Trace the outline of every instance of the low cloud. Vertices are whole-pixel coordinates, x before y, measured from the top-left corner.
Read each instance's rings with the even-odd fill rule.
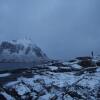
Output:
[[[100,38],[100,15],[99,11],[100,7],[100,0],[41,0],[9,0],[11,1],[4,0],[0,0],[0,40],[7,40],[18,39],[26,37],[30,38],[46,52],[49,57],[54,58],[62,59],[66,59],[74,57],[79,56],[89,55],[92,50],[96,53],[94,54],[99,54],[99,49],[100,49],[99,45],[100,41],[99,36]]]

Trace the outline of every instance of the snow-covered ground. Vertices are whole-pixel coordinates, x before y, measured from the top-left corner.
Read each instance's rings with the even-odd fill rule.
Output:
[[[94,74],[84,74],[80,76],[76,76],[71,73],[53,73],[51,72],[46,75],[35,75],[31,78],[27,78],[23,77],[18,78],[17,81],[8,83],[5,85],[3,86],[9,89],[13,91],[11,92],[16,91],[16,94],[23,100],[23,98],[29,98],[31,95],[32,100],[35,100],[37,97],[37,100],[52,100],[53,97],[58,98],[53,100],[63,100],[64,97],[64,100],[69,100],[73,100],[73,98],[77,98],[78,99],[81,98],[83,100],[85,100],[87,97],[91,99],[91,100],[95,100],[96,93],[93,93],[94,90],[97,90],[97,87],[99,87],[100,79],[100,74],[98,72]],[[74,96],[71,94],[70,93],[71,91],[73,94],[73,90],[77,95],[75,96]],[[78,98],[78,94],[79,95],[81,96]],[[91,92],[91,94],[87,93],[90,92]],[[68,92],[69,90],[69,93],[67,93]],[[77,86],[77,90],[76,88]],[[79,87],[79,91],[78,89]],[[27,95],[28,93],[28,97]],[[85,96],[86,94],[87,96]],[[87,95],[88,94],[90,95]],[[69,98],[70,96],[70,99]],[[95,99],[92,99],[93,98]]]
[[[7,99],[5,100],[100,100],[100,67],[95,65],[96,69],[94,69],[83,70],[84,68],[76,63],[69,62],[65,62],[61,65],[63,66],[56,66],[57,62],[54,67],[54,63],[50,65],[50,64],[45,65],[44,69],[42,64],[40,67],[36,69],[36,68],[29,69],[28,68],[26,72],[24,70],[24,73],[30,73],[32,74],[32,77],[25,77],[25,76],[21,74],[21,76],[17,77],[17,80],[9,82],[8,82],[1,87],[0,88],[0,98],[1,96],[1,95]],[[76,74],[80,72],[82,74]],[[77,70],[72,70],[74,69],[79,69]],[[91,65],[90,67],[87,68],[91,68]],[[80,71],[85,71],[83,72]],[[94,66],[92,67],[94,68]],[[70,67],[70,71],[69,69]],[[43,68],[40,68],[41,67]]]

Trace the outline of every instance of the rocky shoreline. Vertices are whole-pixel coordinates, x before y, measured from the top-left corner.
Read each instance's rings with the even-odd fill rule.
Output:
[[[80,58],[69,61],[62,62],[60,61],[56,61],[54,60],[47,63],[34,66],[31,68],[18,69],[16,70],[6,71],[0,72],[0,100],[74,100],[99,100],[100,98],[100,94],[99,96],[100,90],[100,72],[99,59],[81,58],[82,59],[78,59]]]

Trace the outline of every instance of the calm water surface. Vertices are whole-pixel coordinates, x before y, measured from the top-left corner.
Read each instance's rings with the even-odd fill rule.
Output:
[[[28,68],[33,67],[34,64],[32,63],[0,63],[0,70],[9,70],[22,68]]]

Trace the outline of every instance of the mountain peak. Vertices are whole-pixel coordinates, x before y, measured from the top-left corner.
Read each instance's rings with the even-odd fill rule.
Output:
[[[6,41],[2,41],[0,44],[0,62],[3,62],[1,61],[6,62],[6,61],[9,62],[13,61],[16,62],[30,62],[37,61],[37,62],[41,60],[42,58],[42,60],[46,60],[47,58],[46,54],[37,46],[35,44],[34,45],[30,39],[19,39],[21,40]]]

